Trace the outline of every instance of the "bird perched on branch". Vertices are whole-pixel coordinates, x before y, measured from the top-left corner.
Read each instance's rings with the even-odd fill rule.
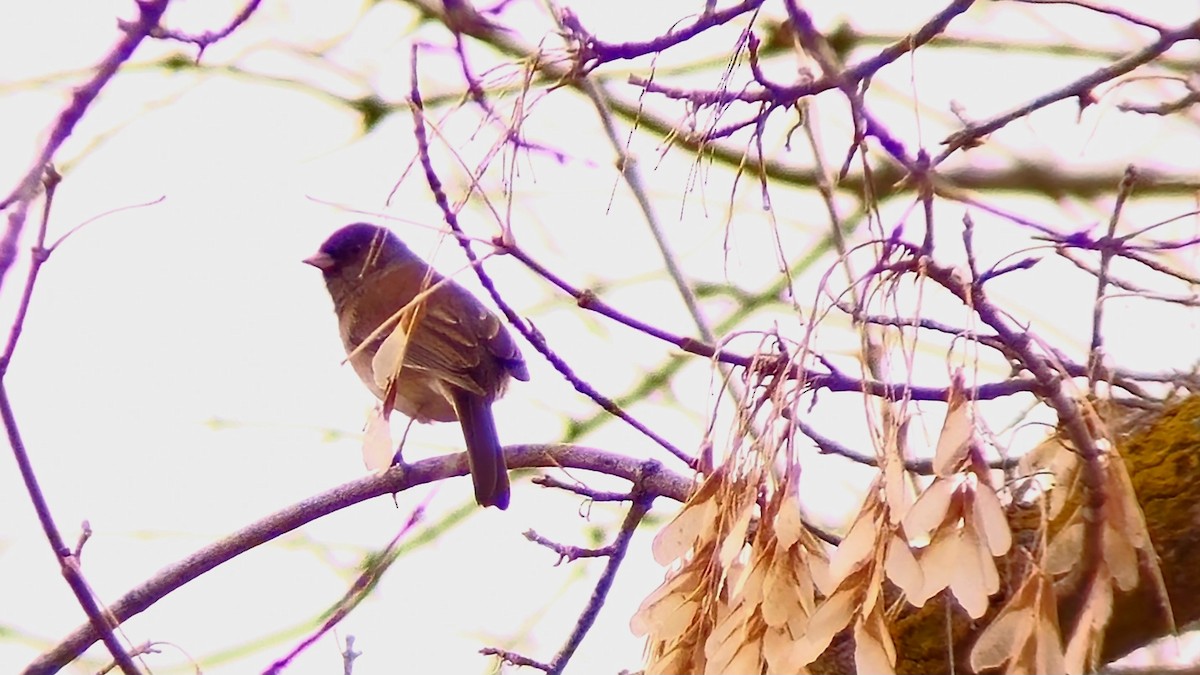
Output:
[[[462,427],[476,499],[480,505],[506,509],[510,499],[509,480],[490,405],[502,395],[511,376],[523,381],[529,378],[522,356],[500,319],[457,283],[442,276],[413,253],[391,230],[365,223],[355,223],[336,231],[321,245],[319,251],[303,261],[321,270],[338,319],[340,334],[352,367],[371,392],[383,402],[384,410],[394,409],[418,422],[459,421]]]

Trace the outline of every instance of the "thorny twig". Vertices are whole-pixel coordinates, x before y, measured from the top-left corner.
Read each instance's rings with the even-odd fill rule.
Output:
[[[525,534],[529,540],[549,548],[560,555],[560,564],[564,558],[569,561],[589,557],[608,557],[607,562],[588,602],[563,646],[549,663],[543,663],[514,653],[492,648],[484,648],[481,653],[497,656],[510,663],[536,668],[550,675],[560,675],[594,623],[604,603],[619,568],[623,561],[634,532],[651,507],[654,497],[645,493],[635,484],[634,493],[630,496],[633,502],[612,544],[600,549],[584,549],[556,544],[537,535],[531,531]],[[650,467],[652,472],[657,470]]]

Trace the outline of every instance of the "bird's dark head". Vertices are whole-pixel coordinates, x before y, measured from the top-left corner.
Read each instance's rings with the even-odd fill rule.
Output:
[[[374,269],[387,266],[405,255],[409,250],[389,229],[366,223],[355,223],[337,230],[321,245],[317,253],[302,261],[321,270],[327,281],[336,278],[347,280],[359,279]]]

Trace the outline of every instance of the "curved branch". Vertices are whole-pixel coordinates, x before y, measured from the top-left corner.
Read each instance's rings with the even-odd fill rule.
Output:
[[[122,623],[203,574],[254,548],[329,514],[375,497],[397,493],[417,486],[468,474],[469,470],[465,452],[426,459],[410,465],[396,466],[381,474],[375,474],[344,484],[278,511],[164,568],[144,583],[128,592],[108,607],[113,618]],[[573,468],[598,472],[630,480],[646,497],[661,496],[682,502],[687,499],[692,487],[692,479],[666,470],[656,460],[640,460],[588,447],[556,444],[532,444],[505,447],[505,462],[510,469],[542,467]],[[24,675],[48,675],[56,672],[78,657],[98,639],[96,631],[88,624],[80,627],[26,667]]]
[[[168,4],[167,0],[138,2],[138,17],[132,21],[120,21],[119,25],[123,33],[122,37],[96,68],[88,81],[74,90],[69,102],[56,118],[45,142],[27,171],[10,193],[0,200],[0,211],[16,205],[9,215],[7,229],[0,243],[0,283],[15,260],[17,240],[24,225],[27,206],[35,197],[44,171],[85,113],[119,69],[133,54],[136,49],[156,28]]]

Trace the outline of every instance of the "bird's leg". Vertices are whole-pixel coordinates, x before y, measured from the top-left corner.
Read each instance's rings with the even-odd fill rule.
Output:
[[[416,418],[409,418],[409,420],[402,435],[401,439],[394,456],[392,464],[396,465],[405,466],[402,457],[402,453],[407,436]]]
[[[392,461],[393,466],[405,467],[406,466],[403,460],[402,455],[403,448],[409,431],[416,419],[410,418],[406,426]],[[397,498],[398,493],[393,493],[393,501],[399,509]]]

